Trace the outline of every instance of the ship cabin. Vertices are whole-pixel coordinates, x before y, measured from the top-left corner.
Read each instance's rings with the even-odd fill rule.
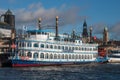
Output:
[[[16,44],[18,45],[18,49],[16,50],[19,56],[24,57],[26,56],[30,58],[28,59],[34,60],[32,59],[38,60],[42,60],[40,59],[48,61],[55,59],[54,60],[60,61],[58,60],[64,61],[68,60],[70,61],[79,60],[77,61],[81,60],[85,60],[89,61],[92,60],[94,61],[98,55],[98,45],[96,44],[89,44],[81,43],[83,42],[79,39],[72,39],[72,37],[70,35],[66,34],[59,34],[59,36],[57,40],[55,39],[56,37],[54,33],[46,32],[42,30],[29,30],[28,32],[27,30],[27,35],[24,39],[20,39],[16,40]]]

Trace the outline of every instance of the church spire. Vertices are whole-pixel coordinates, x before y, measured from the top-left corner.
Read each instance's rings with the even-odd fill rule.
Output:
[[[83,27],[83,31],[82,36],[84,37],[88,37],[87,26],[86,20],[84,20]]]

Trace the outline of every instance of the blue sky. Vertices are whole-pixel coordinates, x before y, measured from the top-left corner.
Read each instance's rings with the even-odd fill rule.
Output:
[[[16,17],[16,28],[20,28],[24,25],[29,26],[37,26],[37,20],[40,16],[42,19],[42,23],[43,27],[48,25],[53,26],[55,25],[55,16],[58,15],[59,17],[59,32],[71,32],[74,28],[78,34],[82,32],[82,24],[85,19],[86,19],[88,25],[88,29],[91,25],[93,28],[93,35],[95,35],[101,37],[102,37],[102,33],[105,26],[107,26],[110,33],[109,36],[111,38],[120,39],[118,35],[120,34],[120,9],[120,0],[1,0],[0,5],[0,15],[6,12],[8,8],[9,9],[10,9]]]

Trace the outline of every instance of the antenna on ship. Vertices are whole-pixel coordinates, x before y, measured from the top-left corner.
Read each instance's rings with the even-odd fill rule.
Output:
[[[40,31],[41,29],[41,18],[39,18],[38,21],[38,27]]]

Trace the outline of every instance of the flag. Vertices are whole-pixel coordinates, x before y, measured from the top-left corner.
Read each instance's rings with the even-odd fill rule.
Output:
[[[94,36],[94,40],[98,39],[96,38],[98,37]]]
[[[11,46],[12,49],[15,49],[16,47],[17,46],[13,43]]]

